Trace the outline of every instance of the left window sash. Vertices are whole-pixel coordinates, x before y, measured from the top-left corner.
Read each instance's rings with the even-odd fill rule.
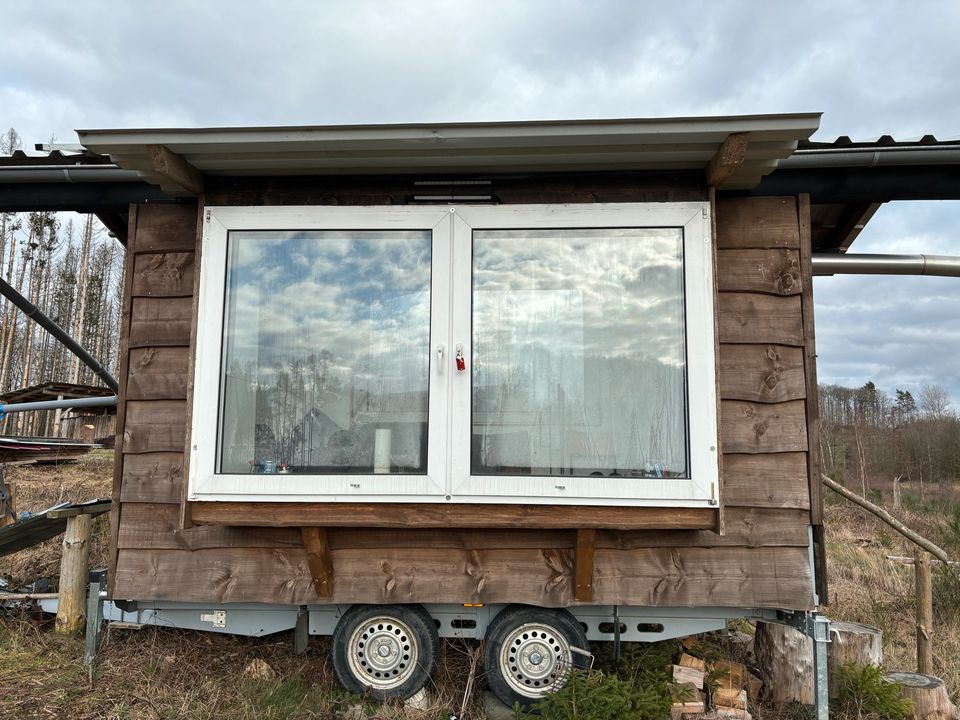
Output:
[[[391,499],[443,500],[446,423],[428,420],[447,417],[447,389],[431,348],[449,347],[448,269],[450,261],[451,214],[438,208],[209,208],[205,216],[197,328],[196,363],[189,473],[190,500],[383,501]]]

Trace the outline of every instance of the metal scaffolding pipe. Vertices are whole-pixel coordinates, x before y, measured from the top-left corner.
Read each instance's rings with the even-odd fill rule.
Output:
[[[66,347],[95,373],[114,393],[118,392],[118,383],[108,371],[86,350],[54,322],[44,315],[38,308],[4,280],[0,278],[0,294],[8,298],[12,303],[23,311],[26,316],[36,322]]]
[[[817,276],[840,274],[927,275],[931,276],[960,277],[960,256],[868,254],[814,254],[812,258],[813,274]]]
[[[42,401],[5,404],[0,404],[0,416],[5,414],[22,412],[91,407],[109,407],[117,405],[118,398],[115,396]]]

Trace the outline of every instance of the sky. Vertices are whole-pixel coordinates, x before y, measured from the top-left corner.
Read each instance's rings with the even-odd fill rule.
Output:
[[[216,126],[610,118],[823,111],[819,140],[831,140],[840,134],[867,140],[886,133],[905,140],[931,133],[942,139],[960,139],[960,1],[783,2],[753,1],[518,0],[383,2],[138,1],[6,3],[0,18],[0,126],[16,128],[27,146],[44,141],[76,142],[76,128]],[[844,276],[814,280],[820,382],[859,385],[871,380],[888,393],[936,382],[948,390],[957,408],[960,398],[960,280],[939,278],[870,278]],[[857,240],[853,251],[960,254],[960,201],[884,205]]]

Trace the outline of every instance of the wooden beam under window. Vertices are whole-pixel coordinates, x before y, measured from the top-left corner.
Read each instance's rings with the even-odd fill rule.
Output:
[[[326,528],[314,527],[301,527],[301,533],[307,556],[307,561],[318,597],[322,599],[329,599],[333,592],[333,566],[330,551],[330,547]]]
[[[574,593],[575,600],[579,602],[591,602],[593,598],[594,555],[596,535],[596,529],[581,529],[577,530],[574,571],[575,584]]]
[[[707,185],[714,187],[722,185],[744,162],[748,145],[748,133],[741,132],[729,134],[707,166],[706,173]]]
[[[492,528],[651,530],[683,529],[710,530],[716,527],[716,508],[679,508],[487,504],[393,503],[320,503],[250,502],[192,502],[191,514],[194,524],[271,527],[305,527],[462,528]]]
[[[204,192],[205,182],[202,172],[190,164],[180,155],[170,150],[165,145],[148,145],[147,148],[150,155],[153,171],[173,184],[194,195],[199,195]]]

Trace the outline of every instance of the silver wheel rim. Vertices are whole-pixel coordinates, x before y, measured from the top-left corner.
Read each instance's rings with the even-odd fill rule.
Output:
[[[369,619],[357,626],[349,638],[348,647],[348,662],[353,675],[363,684],[375,690],[386,690],[396,688],[408,680],[416,668],[418,660],[418,646],[416,638],[408,625],[393,617],[381,616]]]
[[[511,689],[525,697],[538,698],[563,686],[566,681],[572,661],[570,646],[563,634],[549,624],[529,623],[518,627],[509,634],[501,647],[499,658],[501,674]]]

